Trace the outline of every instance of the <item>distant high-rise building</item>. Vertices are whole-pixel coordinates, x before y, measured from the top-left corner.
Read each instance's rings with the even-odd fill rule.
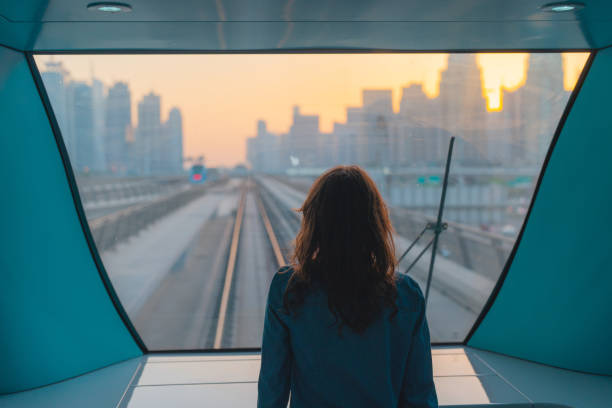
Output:
[[[162,171],[169,173],[180,173],[183,169],[183,125],[181,111],[175,107],[170,110],[165,126],[165,133],[164,135],[166,147],[162,150]]]
[[[440,119],[443,123],[443,127],[452,133],[456,133],[480,127],[479,121],[486,115],[486,101],[483,96],[483,92],[480,69],[476,63],[476,54],[450,54],[448,61],[448,69],[441,74],[439,97],[440,109]]]
[[[485,119],[488,132],[488,141],[487,155],[493,163],[511,167],[522,166],[537,166],[542,160],[546,153],[563,107],[567,100],[568,94],[563,91],[563,76],[561,56],[557,54],[530,54],[525,84],[514,91],[505,91],[503,97],[503,110],[499,112],[490,112]]]
[[[400,101],[399,112],[400,115],[408,118],[415,122],[423,122],[427,116],[427,110],[426,108],[430,100],[423,91],[422,86],[413,83],[412,85],[402,88],[402,92]]]
[[[309,139],[315,134],[319,132],[319,115],[303,115],[300,111],[299,106],[293,106],[293,122],[291,128],[292,135],[298,138],[304,138]]]
[[[106,171],[105,146],[106,137],[105,130],[105,93],[104,84],[100,81],[94,78],[92,80],[92,91],[93,135],[93,146],[94,150],[93,155],[93,161],[91,165],[92,169],[98,172]]]
[[[359,163],[358,156],[359,151],[358,146],[358,141],[361,135],[361,130],[364,122],[363,111],[362,107],[346,107],[346,123],[334,123],[333,131],[334,143],[333,155],[331,164],[342,164],[346,165]]]
[[[362,90],[362,97],[363,104],[362,111],[362,124],[359,135],[357,139],[358,147],[358,163],[367,166],[378,166],[388,165],[391,156],[390,149],[390,126],[394,115],[392,103],[392,90],[381,89],[383,90]]]
[[[287,139],[288,155],[294,158],[293,163],[299,162],[299,165],[303,167],[315,167],[320,164],[318,158],[319,122],[319,115],[305,115],[301,114],[299,106],[293,107],[293,121]]]
[[[476,62],[476,54],[449,54],[448,69],[441,74],[440,89],[438,98],[439,108],[439,126],[454,135],[459,137],[468,143],[455,146],[454,158],[467,164],[480,159],[472,155],[486,146],[486,133],[484,125],[487,113],[486,101],[484,97],[480,70]],[[467,150],[463,151],[463,146],[472,146]]]
[[[131,110],[131,94],[127,83],[123,82],[116,82],[108,91],[106,100],[105,127],[106,136],[105,141],[105,159],[107,171],[117,174],[125,174],[133,169],[129,162],[129,156],[130,150],[128,146],[133,146],[133,142],[128,145],[128,132],[131,132],[132,121]]]
[[[366,120],[377,120],[379,116],[389,117],[393,115],[392,96],[392,91],[385,89],[367,89],[362,91],[362,103],[363,111]]]
[[[392,139],[392,145],[393,162],[401,166],[428,165],[437,165],[443,161],[448,144],[449,132],[441,128],[440,117],[440,98],[429,99],[424,92],[421,85],[412,84],[408,87],[402,89],[399,114],[395,122]]]
[[[71,160],[74,169],[78,172],[87,172],[92,170],[95,163],[94,124],[93,103],[93,96],[92,87],[84,82],[71,82],[69,88],[69,96],[70,128],[70,139],[74,142],[68,149],[71,156]]]
[[[423,90],[421,85],[413,84],[407,87],[403,88],[400,101],[399,114],[401,118],[409,120],[411,123],[425,127],[441,127],[440,118],[441,111],[440,96],[433,98],[427,97]]]
[[[541,161],[545,155],[560,117],[563,108],[567,101],[570,92],[564,90],[563,81],[562,58],[561,54],[542,54],[532,53],[529,58],[529,66],[525,85],[520,90],[523,101],[520,114],[529,125],[529,131],[525,133],[523,143],[525,147],[527,162],[534,164]]]
[[[138,125],[136,129],[132,126],[131,97],[129,86],[126,82],[117,82],[106,91],[105,85],[99,80],[92,77],[91,82],[69,81],[69,75],[60,62],[46,62],[46,69],[41,74],[51,101],[73,168],[78,172],[108,172],[115,175],[137,174],[142,175],[167,174],[175,174],[183,171],[183,124],[181,112],[178,108],[171,109],[166,122],[162,124],[160,96],[152,92],[144,96],[138,105]]]
[[[257,123],[257,136],[247,139],[247,160],[250,164],[252,169],[259,172],[272,173],[282,172],[287,167],[282,164],[289,164],[289,159],[283,160],[281,149],[280,138],[267,130],[266,121],[260,120]]]
[[[258,159],[259,150],[258,148],[257,137],[249,137],[246,141],[246,160],[252,170],[260,171],[260,167]]]
[[[563,89],[563,74],[560,55],[531,55],[525,84],[512,90],[501,87],[502,109],[488,111],[485,94],[494,92],[490,88],[485,90],[481,71],[473,54],[454,54],[449,57],[447,69],[441,75],[439,94],[431,99],[423,92],[422,85],[413,84],[402,89],[399,113],[393,111],[392,91],[388,89],[365,89],[362,94],[362,106],[347,108],[346,123],[335,122],[332,134],[325,134],[319,131],[319,117],[315,115],[302,115],[298,106],[293,109],[293,124],[288,133],[277,138],[282,153],[276,162],[284,169],[294,166],[312,167],[354,163],[370,168],[388,167],[393,168],[416,166],[444,166],[450,136],[457,136],[453,159],[456,165],[468,167],[499,166],[537,166],[543,158],[568,95]],[[265,125],[262,121],[259,125],[258,136],[248,140],[248,159],[254,168],[263,168],[262,143]]]
[[[69,73],[63,66],[61,62],[50,61],[45,64],[46,70],[41,73],[45,88],[51,102],[55,116],[62,134],[67,150],[71,150],[74,143],[70,137],[71,135],[69,127],[68,108],[68,98],[67,89],[69,81]]]
[[[161,168],[163,144],[162,136],[161,113],[161,105],[160,96],[151,92],[145,95],[138,105],[138,125],[135,144],[136,154],[135,160],[138,165],[138,172],[143,175],[149,175],[159,173]]]
[[[257,123],[257,137],[262,137],[262,136],[267,134],[268,133],[267,129],[267,125],[266,121],[262,120],[258,120]]]

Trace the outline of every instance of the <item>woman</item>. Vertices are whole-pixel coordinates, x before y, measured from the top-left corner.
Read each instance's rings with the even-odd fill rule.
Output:
[[[315,181],[301,209],[303,215],[301,228],[297,236],[291,267],[282,268],[274,277],[270,287],[263,334],[262,358],[259,382],[258,407],[286,407],[291,390],[291,407],[437,407],[437,399],[433,381],[430,343],[423,296],[417,284],[408,276],[395,274],[394,242],[387,209],[372,179],[358,166],[340,166],[327,171]]]

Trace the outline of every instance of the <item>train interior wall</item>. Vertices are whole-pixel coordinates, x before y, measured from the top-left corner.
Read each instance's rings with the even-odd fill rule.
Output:
[[[0,298],[0,392],[0,405],[42,406],[56,400],[58,406],[120,406],[126,395],[150,392],[150,401],[173,406],[191,395],[195,407],[205,400],[220,407],[232,399],[250,407],[256,395],[258,353],[211,355],[143,354],[113,305],[90,251],[73,199],[62,158],[25,54],[0,46],[0,170],[4,180],[0,214],[2,244]],[[456,359],[471,360],[469,379],[479,381],[486,376],[521,394],[513,407],[535,407],[537,402],[567,404],[573,407],[607,407],[612,397],[612,350],[611,243],[607,225],[612,201],[610,116],[608,103],[612,90],[612,47],[599,50],[556,142],[506,278],[488,313],[467,343],[453,348],[435,347],[438,374],[445,379],[466,374],[456,370]],[[440,31],[455,34],[458,22],[444,26],[424,22],[413,26],[405,22],[365,22],[336,25],[327,45],[332,48],[381,47],[412,49],[407,43],[427,49],[508,49],[516,44],[527,49],[597,48],[610,44],[610,29],[604,18],[594,18],[589,24],[591,43],[581,37],[584,23],[568,21],[543,35],[539,29],[550,22],[516,21],[461,22],[471,26],[472,35],[440,35]],[[154,49],[172,47],[199,50],[209,42],[210,50],[217,46],[218,22],[179,25],[164,21],[126,26],[95,24],[75,35],[70,22],[50,22],[37,26],[28,15],[19,22],[4,21],[0,15],[0,33],[7,45],[26,50],[93,49]],[[282,25],[262,22],[274,36],[244,36],[244,27],[255,23],[228,21],[229,50],[271,49],[284,31]],[[285,49],[314,48],[312,40],[328,22],[291,22],[302,35],[280,47]],[[223,391],[217,380],[226,373],[209,362],[218,358],[224,362],[241,360],[228,378],[236,392]],[[206,375],[211,394],[186,394],[182,380],[199,381]],[[458,404],[455,391],[463,386],[451,382],[439,391],[450,404]],[[146,382],[141,374],[155,366],[166,382]],[[171,32],[183,41],[166,41]]]
[[[3,247],[0,265],[2,280],[0,287],[0,354],[0,394],[19,391],[52,383],[140,355],[140,351],[116,311],[103,285],[86,242],[75,208],[60,155],[47,116],[24,54],[0,47],[0,122],[2,126],[0,141],[0,170],[3,177],[3,198],[0,202],[1,243]]]
[[[612,249],[608,224],[612,198],[611,160],[612,140],[610,133],[612,118],[609,113],[609,99],[612,92],[612,49],[605,49],[597,54],[560,134],[545,172],[515,257],[500,292],[484,320],[468,344],[472,346],[558,367],[600,374],[612,375],[612,329],[610,325],[612,308],[610,264],[612,260]]]

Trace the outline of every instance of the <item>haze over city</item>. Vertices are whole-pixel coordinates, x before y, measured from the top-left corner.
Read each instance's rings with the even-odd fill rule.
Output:
[[[152,90],[161,95],[162,113],[164,121],[171,106],[178,106],[183,114],[184,156],[205,156],[208,166],[229,166],[245,162],[245,140],[255,134],[257,120],[265,118],[270,131],[278,133],[287,132],[292,120],[292,106],[298,105],[305,114],[320,115],[320,131],[331,132],[334,122],[345,122],[347,106],[361,106],[361,93],[363,89],[392,89],[393,111],[398,112],[402,88],[419,83],[428,98],[438,97],[440,77],[447,68],[448,54],[321,54],[315,55],[287,54],[283,55],[181,55],[164,56],[152,55],[40,56],[36,58],[41,68],[51,59],[61,61],[75,80],[87,80],[93,76],[109,86],[118,81],[128,82],[132,95],[132,114],[135,119],[138,101]],[[480,69],[484,100],[489,111],[503,109],[503,92],[516,90],[524,85],[529,64],[529,54],[480,54],[475,58]],[[588,56],[586,53],[565,53],[563,57],[563,83],[566,90],[572,89]]]

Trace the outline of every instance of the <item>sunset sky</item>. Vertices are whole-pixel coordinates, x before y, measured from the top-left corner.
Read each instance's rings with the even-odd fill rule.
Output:
[[[136,106],[143,95],[152,90],[161,95],[163,120],[170,108],[176,106],[182,110],[184,125],[184,151],[187,156],[205,155],[207,166],[230,165],[245,162],[245,139],[254,135],[257,119],[265,119],[271,131],[280,133],[288,131],[291,121],[292,105],[299,105],[304,114],[320,114],[321,131],[330,132],[335,121],[346,121],[345,110],[347,106],[361,106],[361,89],[384,88],[393,90],[394,109],[398,111],[402,88],[414,83],[420,84],[429,98],[438,96],[440,75],[447,67],[448,54],[307,54],[244,55],[219,54],[215,55],[78,55],[38,56],[37,61],[44,72],[44,62],[51,58],[62,62],[74,80],[89,80],[93,75],[109,86],[116,81],[128,81],[132,94],[132,117],[135,126],[137,115]],[[488,109],[498,110],[502,107],[501,90],[514,90],[524,84],[529,61],[529,54],[478,54],[477,59]],[[563,57],[564,87],[568,90],[572,89],[588,57],[587,53],[565,53]]]

